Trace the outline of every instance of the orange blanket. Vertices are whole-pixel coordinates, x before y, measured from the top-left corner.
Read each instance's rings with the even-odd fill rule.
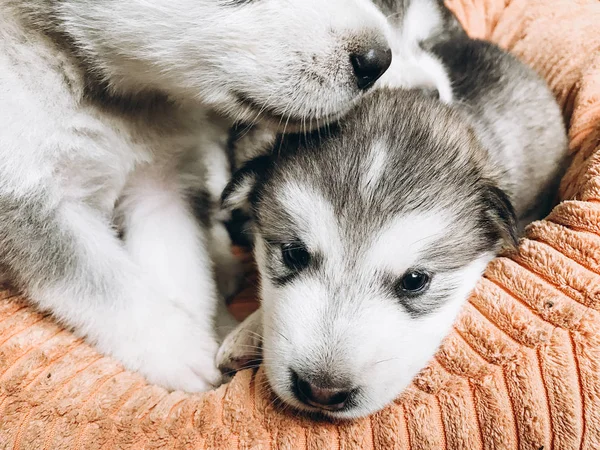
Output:
[[[260,370],[241,372],[232,382],[211,393],[193,396],[148,385],[140,376],[125,371],[117,362],[102,356],[9,293],[0,294],[0,449],[133,449],[156,448],[201,449],[411,449],[415,450],[470,449],[600,449],[600,3],[595,0],[452,0],[448,2],[473,36],[490,38],[523,59],[546,77],[563,107],[569,129],[574,162],[565,177],[560,192],[561,202],[546,220],[532,225],[515,258],[499,258],[491,265],[439,353],[399,401],[371,418],[347,423],[312,422],[276,407]],[[238,313],[249,304],[237,301]]]

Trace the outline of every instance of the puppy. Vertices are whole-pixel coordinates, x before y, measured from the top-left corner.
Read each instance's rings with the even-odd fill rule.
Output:
[[[203,192],[209,200],[228,180],[206,166],[207,159],[222,152],[232,120],[259,121],[280,130],[307,129],[341,117],[391,64],[384,15],[366,0],[303,0],[246,2],[229,0],[5,0],[0,3],[0,264],[2,271],[38,306],[132,370],[139,370],[148,380],[168,388],[199,392],[221,382],[214,360],[217,345],[213,323],[217,295],[208,251],[226,237],[197,193]],[[231,257],[218,246],[222,260]],[[197,222],[194,208],[204,220]],[[194,195],[196,209],[189,200]]]
[[[469,39],[463,32],[425,47],[443,66],[452,85],[453,108],[420,92],[382,89],[369,96],[327,136],[289,136],[282,141],[279,152],[252,161],[236,175],[224,194],[225,208],[249,207],[254,225],[254,247],[261,280],[261,308],[228,337],[218,353],[221,370],[234,370],[262,354],[268,382],[280,399],[298,409],[344,419],[371,414],[395,399],[432,357],[485,268],[503,246],[515,246],[519,230],[518,221],[545,213],[548,204],[542,198],[550,198],[566,154],[566,134],[559,108],[544,82],[531,70],[492,44]]]

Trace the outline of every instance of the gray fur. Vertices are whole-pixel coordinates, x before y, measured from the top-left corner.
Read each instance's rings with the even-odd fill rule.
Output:
[[[551,191],[555,188],[564,167],[567,145],[565,128],[559,107],[544,81],[532,70],[512,56],[490,43],[461,36],[451,40],[432,45],[431,49],[443,62],[449,73],[458,107],[467,113],[480,140],[496,165],[506,172],[501,181],[501,186],[508,193],[519,216],[530,221],[546,214],[553,198]]]
[[[257,231],[266,241],[275,243],[294,241],[297,225],[286,212],[286,205],[277,197],[283,183],[295,182],[313,187],[332,204],[347,242],[352,242],[350,261],[362,252],[372,233],[377,233],[390,218],[416,211],[427,212],[430,204],[436,208],[455,209],[457,213],[455,231],[431,245],[430,254],[440,270],[451,270],[466,264],[479,254],[496,248],[502,234],[496,223],[488,220],[490,188],[497,185],[501,178],[497,165],[492,162],[471,128],[465,124],[464,115],[418,92],[386,89],[372,94],[328,136],[321,139],[315,135],[290,135],[277,145],[278,152],[253,163],[255,182],[250,198]],[[386,166],[376,186],[368,197],[359,195],[368,161],[368,151],[379,142],[386,153]]]
[[[428,4],[439,11],[440,20],[428,36],[419,43],[422,48],[436,57],[445,68],[451,85],[455,106],[466,113],[479,139],[488,150],[490,156],[497,167],[508,172],[501,180],[501,187],[508,193],[519,216],[525,219],[521,224],[541,217],[547,213],[553,199],[549,193],[556,187],[564,166],[567,144],[565,129],[560,109],[546,83],[535,72],[512,55],[489,42],[469,38],[454,15],[444,4],[442,0],[374,0],[376,4],[397,28],[405,26],[404,14],[412,4]]]
[[[31,281],[38,284],[52,278],[69,279],[77,276],[77,256],[74,238],[59,222],[56,209],[50,205],[47,198],[42,194],[38,198],[32,199],[11,198],[8,194],[0,197],[0,243],[0,260],[4,269],[20,282]],[[91,279],[85,282],[90,283]]]

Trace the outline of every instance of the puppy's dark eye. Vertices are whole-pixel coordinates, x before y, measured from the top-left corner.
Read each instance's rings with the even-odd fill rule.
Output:
[[[292,270],[297,271],[301,270],[307,267],[310,262],[310,254],[304,244],[297,242],[293,243],[281,245],[282,258],[284,263],[288,268]]]
[[[417,270],[408,270],[399,281],[396,286],[396,290],[398,294],[419,294],[425,291],[429,287],[430,279],[430,275],[423,271]]]

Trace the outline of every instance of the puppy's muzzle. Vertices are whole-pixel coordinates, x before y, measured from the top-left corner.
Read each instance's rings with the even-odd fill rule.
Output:
[[[340,386],[319,386],[303,379],[294,371],[292,371],[292,381],[293,391],[297,399],[306,405],[323,410],[334,411],[340,411],[346,407],[353,392],[347,385]]]

